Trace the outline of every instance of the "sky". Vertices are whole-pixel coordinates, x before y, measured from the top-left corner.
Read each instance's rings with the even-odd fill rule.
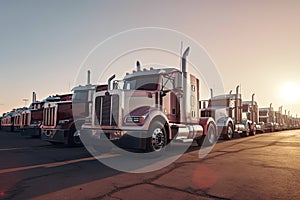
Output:
[[[166,1],[123,1],[119,0],[81,1],[62,0],[46,1],[31,0],[21,1],[12,0],[8,1],[2,0],[0,6],[0,113],[25,105],[24,99],[31,99],[32,90],[37,93],[37,98],[41,100],[49,95],[67,93],[79,82],[77,78],[78,72],[85,58],[94,47],[111,36],[130,29],[145,27],[158,27],[175,30],[192,38],[204,48],[220,73],[225,92],[234,91],[237,84],[241,84],[243,100],[250,100],[251,94],[255,92],[255,97],[261,107],[267,107],[271,102],[276,110],[281,106],[295,116],[300,113],[300,67],[300,23],[300,2],[295,0],[281,1],[272,0],[256,1],[236,1],[230,0],[218,1],[214,0],[206,1],[196,0],[178,1],[174,0]],[[108,47],[108,51],[112,52],[116,49],[120,49],[123,43],[115,43]],[[99,80],[99,75],[92,72],[92,82]],[[106,62],[102,65],[93,67],[105,68]],[[171,66],[178,61],[171,60]],[[178,50],[181,45],[178,40]],[[164,57],[164,63],[169,62]],[[149,58],[144,59],[150,62]]]

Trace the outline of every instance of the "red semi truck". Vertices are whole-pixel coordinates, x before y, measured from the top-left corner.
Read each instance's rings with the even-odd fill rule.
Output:
[[[82,144],[80,138],[80,127],[84,122],[86,117],[88,117],[90,112],[90,106],[94,93],[98,86],[90,84],[90,73],[88,70],[88,84],[84,86],[78,86],[72,89],[73,93],[65,96],[68,97],[60,101],[52,102],[46,102],[44,105],[43,115],[42,134],[42,140],[48,141],[54,144],[62,143],[71,146],[77,146]]]
[[[14,117],[13,115],[14,111],[9,111],[11,112],[4,113],[2,118],[1,121],[1,125],[3,130],[6,131],[14,131]]]
[[[22,112],[22,116],[21,135],[23,136],[40,137],[41,135],[41,127],[43,119],[43,114],[44,104],[47,102],[52,102],[61,101],[64,97],[60,95],[56,95],[50,96],[41,101],[37,101],[36,99],[36,95],[33,91],[33,95],[32,102],[30,106],[30,107]]]
[[[196,140],[199,144],[205,135],[210,143],[214,143],[217,139],[218,135],[215,123],[213,119],[209,117],[200,118],[199,103],[200,94],[199,79],[193,75],[187,72],[186,59],[190,49],[188,47],[183,54],[181,60],[182,60],[181,71],[175,68],[145,69],[142,70],[138,61],[137,64],[137,69],[131,73],[127,73],[122,81],[114,81],[111,83],[115,76],[114,75],[108,79],[108,89],[96,92],[93,104],[91,118],[87,119],[81,130],[83,134],[96,136],[94,138],[99,138],[106,137],[113,143],[122,148],[129,148],[140,149],[149,152],[160,152],[170,141],[178,141],[187,143]],[[123,83],[123,87],[119,87],[121,82]]]

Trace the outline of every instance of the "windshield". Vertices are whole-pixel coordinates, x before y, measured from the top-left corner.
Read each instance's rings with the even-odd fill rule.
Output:
[[[74,91],[74,93],[72,97],[73,102],[86,102],[88,98],[88,91]]]
[[[229,105],[229,99],[213,99],[215,100],[210,100],[209,103],[209,107],[217,106],[221,106],[228,107]]]
[[[267,116],[268,115],[268,111],[259,111],[259,115],[263,116]]]
[[[123,89],[126,90],[157,90],[158,87],[159,77],[158,75],[152,75],[150,76],[145,76],[135,77],[131,79],[125,80]]]

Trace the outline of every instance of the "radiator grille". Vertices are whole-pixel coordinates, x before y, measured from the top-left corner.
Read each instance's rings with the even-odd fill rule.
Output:
[[[116,126],[118,125],[119,113],[119,96],[117,95],[108,95],[104,96],[100,96],[96,98],[95,112],[96,114],[96,124],[102,126]]]
[[[48,108],[44,108],[43,124],[43,125],[48,126],[55,126],[56,122],[55,121],[55,107],[50,107]]]

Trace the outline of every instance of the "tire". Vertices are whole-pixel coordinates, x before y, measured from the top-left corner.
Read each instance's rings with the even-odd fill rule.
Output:
[[[241,134],[242,137],[248,137],[250,133],[250,124],[247,124],[246,126],[246,130],[242,132],[244,133]]]
[[[233,126],[231,123],[229,123],[226,129],[226,133],[224,134],[224,138],[227,140],[231,140],[232,139],[234,135]]]
[[[199,147],[200,146],[203,144],[203,143],[205,139],[205,136],[204,135],[202,136],[197,139],[196,140],[196,141]]]
[[[254,126],[253,129],[254,130],[250,132],[251,137],[252,136],[255,136],[257,131],[256,128],[256,126]]]
[[[217,130],[214,124],[210,122],[207,127],[207,133],[205,137],[205,141],[207,141],[207,144],[212,145],[216,143],[218,139],[218,135]]]
[[[146,151],[149,152],[162,152],[167,143],[167,136],[165,128],[163,123],[159,122],[160,121],[156,121],[152,123],[148,131],[149,138],[147,138],[146,143]]]
[[[72,147],[82,146],[83,145],[81,141],[79,136],[74,136],[74,135],[77,130],[74,128],[72,128],[69,133],[68,135],[67,142],[67,146]]]

